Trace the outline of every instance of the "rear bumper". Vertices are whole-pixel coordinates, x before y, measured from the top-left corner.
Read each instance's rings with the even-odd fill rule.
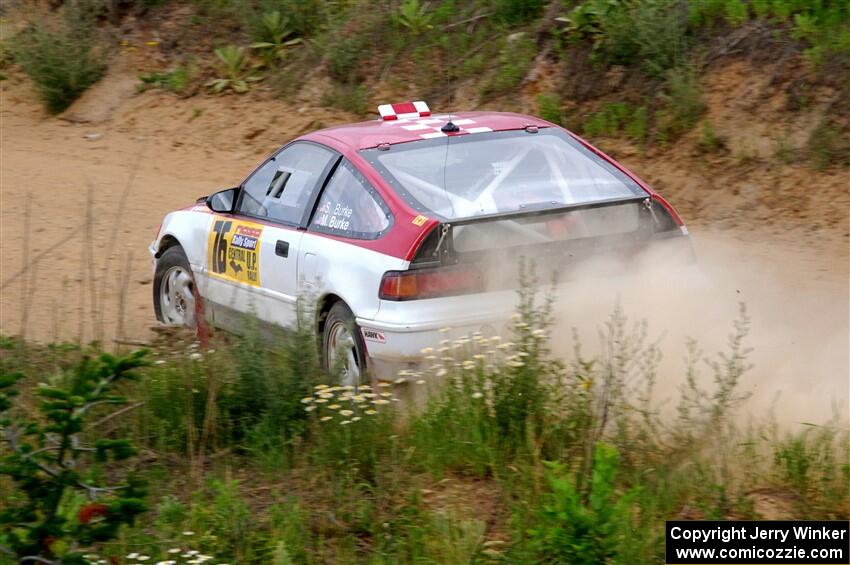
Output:
[[[403,369],[416,370],[421,368],[424,348],[438,346],[441,340],[452,340],[478,332],[487,338],[496,335],[507,337],[510,333],[510,318],[513,313],[517,294],[512,290],[405,302],[382,301],[377,319],[356,318],[369,356],[371,371],[380,379],[391,380]]]

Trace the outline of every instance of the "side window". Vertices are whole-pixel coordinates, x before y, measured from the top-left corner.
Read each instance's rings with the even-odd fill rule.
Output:
[[[286,148],[267,162],[244,183],[238,207],[240,213],[290,224],[299,224],[322,172],[335,155],[331,151],[310,143],[296,143]]]
[[[343,160],[337,168],[322,194],[310,224],[310,229],[331,234],[360,239],[374,239],[381,236],[391,225],[391,215],[388,208],[370,184],[347,160]]]

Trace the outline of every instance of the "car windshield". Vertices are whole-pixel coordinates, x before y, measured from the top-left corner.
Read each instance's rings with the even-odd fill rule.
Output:
[[[366,157],[397,191],[417,209],[449,220],[526,210],[534,210],[646,195],[637,183],[566,133],[555,128],[541,128],[538,133],[530,133],[526,130],[470,134],[394,145],[388,150],[369,149],[363,152]]]

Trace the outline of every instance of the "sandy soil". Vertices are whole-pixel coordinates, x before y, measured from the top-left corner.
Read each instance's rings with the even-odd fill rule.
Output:
[[[127,75],[110,76],[64,117],[46,118],[24,82],[4,81],[0,121],[0,332],[38,340],[149,339],[153,323],[151,262],[147,249],[163,215],[217,189],[235,185],[268,153],[295,135],[350,118],[328,109],[292,107],[277,101],[236,97],[179,99],[159,92],[134,95],[127,87]],[[804,213],[778,213],[769,206],[753,204],[751,195],[767,177],[749,176],[743,190],[727,190],[707,180],[713,197],[699,196],[699,183],[711,176],[703,170],[687,174],[687,164],[660,162],[626,152],[622,159],[636,172],[664,188],[690,224],[700,261],[700,277],[687,279],[661,279],[653,271],[627,293],[612,287],[609,301],[598,300],[599,286],[586,296],[585,305],[570,313],[569,323],[594,332],[619,295],[628,314],[649,319],[651,328],[667,331],[666,343],[681,345],[686,334],[700,339],[708,352],[721,348],[741,299],[749,304],[759,368],[745,384],[760,392],[761,402],[769,402],[779,392],[790,398],[794,421],[814,416],[821,422],[834,404],[846,415],[850,373],[848,347],[848,269],[847,210],[835,210],[836,202],[806,197]],[[819,174],[813,178],[841,196],[847,173]],[[782,191],[808,173],[798,166]],[[725,172],[724,182],[733,183],[733,172]],[[846,190],[837,205],[847,207]],[[797,210],[792,202],[781,210]]]

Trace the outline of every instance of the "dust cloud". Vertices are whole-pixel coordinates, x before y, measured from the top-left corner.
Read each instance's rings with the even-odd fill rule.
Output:
[[[745,304],[751,327],[744,346],[752,348],[747,360],[753,367],[742,376],[738,390],[752,394],[738,413],[743,420],[763,421],[770,412],[781,426],[789,427],[804,422],[822,424],[835,417],[842,423],[850,423],[850,336],[848,332],[848,265],[846,253],[818,251],[809,246],[768,238],[699,231],[692,236],[697,262],[683,266],[672,265],[667,249],[650,250],[638,262],[616,276],[598,276],[617,269],[609,264],[592,264],[559,289],[552,343],[554,352],[569,360],[573,355],[572,328],[576,330],[585,355],[601,351],[600,331],[618,304],[631,323],[644,319],[648,325],[648,342],[657,340],[663,355],[654,394],[655,405],[662,405],[662,413],[673,412],[685,379],[687,349],[686,338],[694,338],[705,356],[717,359],[717,352],[728,352],[728,338],[739,315],[739,303]],[[704,363],[699,363],[701,387],[713,391],[713,371]]]

